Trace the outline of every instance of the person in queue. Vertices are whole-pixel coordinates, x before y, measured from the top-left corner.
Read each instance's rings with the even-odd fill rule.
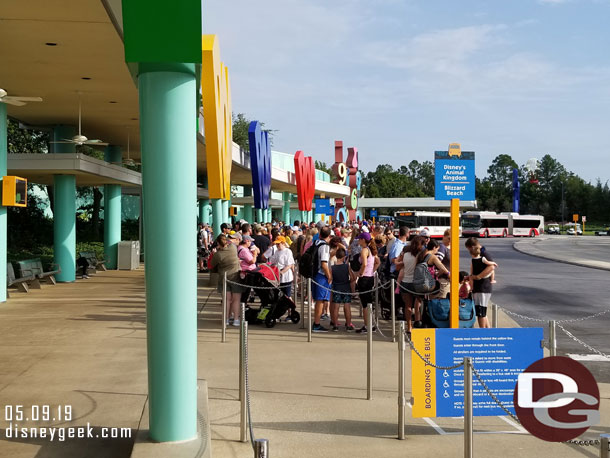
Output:
[[[400,286],[400,290],[405,309],[404,314],[407,327],[407,332],[411,333],[412,327],[412,318],[413,308],[420,311],[421,296],[415,294],[415,288],[413,284],[413,277],[418,257],[425,249],[424,243],[425,239],[417,234],[411,241],[409,245],[404,247],[402,257],[402,266],[397,278]],[[418,316],[422,320],[416,312],[416,323]]]
[[[328,332],[327,328],[321,326],[320,321],[326,303],[330,301],[331,297],[331,292],[332,276],[329,263],[330,257],[330,249],[328,244],[331,235],[331,231],[329,227],[325,226],[320,229],[319,238],[315,243],[317,250],[317,265],[313,267],[315,274],[312,283],[313,300],[315,301],[315,309],[314,322],[312,328],[312,332]]]
[[[230,242],[225,234],[220,234],[216,240],[217,250],[210,262],[210,266],[211,272],[218,273],[218,283],[217,288],[219,293],[223,293],[223,281],[225,272],[228,281],[226,285],[226,307],[227,325],[240,326],[240,304],[241,294],[245,290],[238,284],[242,282],[239,274],[240,270],[240,262],[237,253],[236,245]]]
[[[280,289],[286,296],[290,297],[292,292],[292,285],[294,278],[295,261],[291,250],[287,247],[286,238],[280,235],[275,240],[273,244],[277,246],[277,249],[273,255],[268,260],[269,264],[277,266],[280,274]]]
[[[356,288],[359,293],[361,304],[363,308],[363,315],[365,324],[360,329],[355,332],[360,333],[366,333],[369,331],[366,326],[368,318],[368,314],[373,311],[368,309],[373,302],[374,293],[372,291],[375,285],[374,274],[379,264],[379,259],[377,256],[377,251],[374,241],[373,243],[369,232],[361,232],[357,239],[361,247],[360,256],[360,269],[356,275],[358,278]],[[375,327],[371,330],[375,332]]]
[[[491,277],[495,267],[484,263],[481,254],[481,246],[477,238],[471,237],[466,240],[465,245],[471,256],[471,266],[469,280],[472,285],[472,294],[478,323],[480,328],[490,328],[487,316],[487,308],[490,301],[493,288],[491,281]],[[488,253],[486,253],[486,258],[488,262],[493,262]]]
[[[271,242],[269,238],[263,234],[263,227],[257,224],[254,228],[254,244],[259,249],[257,257],[256,262],[260,264],[265,262],[262,254],[268,249]]]

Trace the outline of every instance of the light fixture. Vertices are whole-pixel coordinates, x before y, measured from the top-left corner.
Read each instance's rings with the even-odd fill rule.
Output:
[[[57,46],[57,43],[51,42],[46,42],[45,45],[48,46]]]
[[[91,78],[89,77],[83,77],[80,79],[85,80],[91,80]]]

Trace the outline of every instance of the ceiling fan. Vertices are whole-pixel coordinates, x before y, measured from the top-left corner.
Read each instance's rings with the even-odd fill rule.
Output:
[[[0,102],[16,106],[22,106],[26,105],[26,102],[41,102],[43,99],[40,97],[32,97],[12,96],[8,96],[6,91],[0,88]]]
[[[78,134],[74,136],[70,139],[64,139],[60,141],[53,141],[50,143],[59,144],[70,144],[92,146],[108,146],[108,143],[103,142],[98,139],[89,139],[81,133],[81,98],[79,92],[79,107],[78,130]]]
[[[130,135],[128,130],[127,147],[127,158],[123,158],[123,165],[129,166],[132,167],[137,165],[141,165],[141,162],[137,162],[133,160],[135,159],[130,158]]]

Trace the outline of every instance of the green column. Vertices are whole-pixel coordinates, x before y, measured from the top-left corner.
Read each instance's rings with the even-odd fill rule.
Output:
[[[252,223],[254,219],[253,210],[253,205],[251,204],[245,204],[243,210],[243,217],[247,222]],[[243,187],[244,191],[243,193],[244,197],[251,197],[252,195],[252,186],[245,186]]]
[[[256,209],[256,221],[259,223],[265,222],[263,220],[263,210],[261,209]]]
[[[211,209],[210,200],[208,199],[203,199],[201,202],[203,208],[203,212],[201,222],[205,224],[209,224],[210,222]]]
[[[106,184],[104,187],[104,250],[107,260],[106,266],[110,269],[117,269],[117,264],[118,244],[121,239],[121,223],[122,213],[121,196],[122,194],[120,185],[112,184]],[[117,163],[121,163],[122,159],[121,149],[117,146],[107,146],[104,158],[106,162]]]
[[[213,235],[215,239],[221,232],[220,226],[223,222],[222,203],[222,199],[211,199],[212,205],[212,221]]]
[[[273,220],[273,216],[272,209],[270,206],[267,210],[267,218],[268,222],[271,222]]]
[[[196,199],[196,82],[194,66],[189,64],[168,66],[165,72],[161,64],[147,71],[141,65],[139,77],[140,125],[142,154],[143,210],[146,247],[146,296],[150,437],[158,442],[190,440],[197,436],[197,271],[191,267],[196,265],[196,215],[192,210],[192,204]]]
[[[307,212],[305,211],[301,211],[301,222],[307,223]]]
[[[7,111],[5,103],[0,103],[0,177],[5,176],[7,172]],[[0,278],[3,282],[6,277],[7,253],[7,208],[1,205],[0,206]],[[5,302],[7,298],[6,291],[6,284],[0,288],[0,302]]]
[[[230,223],[229,210],[229,200],[222,200],[222,222],[226,223]]]
[[[292,225],[290,221],[290,203],[291,199],[290,194],[289,192],[284,192],[283,195],[283,214],[282,218],[286,224],[291,225]]]
[[[55,276],[58,282],[71,282],[75,280],[76,255],[76,182],[74,175],[54,175],[54,212],[53,216],[54,226],[54,262],[61,267],[61,273]],[[77,132],[76,127],[60,125],[53,128],[53,137],[55,141],[73,137]],[[75,153],[75,144],[52,144],[53,153]]]

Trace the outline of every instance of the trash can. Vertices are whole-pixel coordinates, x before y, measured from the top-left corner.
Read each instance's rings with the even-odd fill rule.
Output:
[[[139,241],[122,241],[118,243],[118,270],[134,270],[139,267],[140,259],[139,247],[140,247]]]

